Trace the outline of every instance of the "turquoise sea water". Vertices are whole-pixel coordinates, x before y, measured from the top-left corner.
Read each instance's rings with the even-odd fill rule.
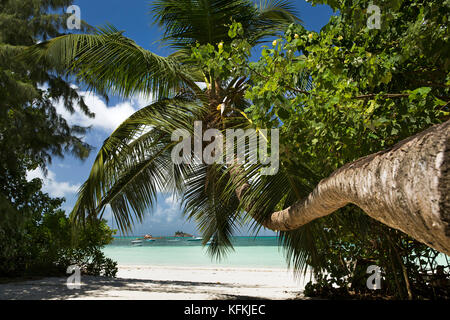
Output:
[[[171,266],[211,266],[238,267],[287,268],[286,260],[283,254],[282,248],[278,246],[278,237],[233,237],[234,251],[229,252],[226,258],[218,262],[213,260],[207,252],[207,248],[202,246],[201,241],[188,241],[189,238],[180,238],[168,237],[149,242],[144,240],[141,246],[132,245],[131,241],[136,237],[123,237],[114,239],[113,243],[107,246],[103,250],[105,255],[118,262],[119,265],[148,265]]]
[[[168,266],[194,266],[239,267],[278,268],[287,268],[286,260],[284,256],[282,247],[278,246],[278,237],[232,237],[234,251],[230,251],[226,257],[220,261],[214,261],[207,252],[207,247],[203,247],[200,241],[187,241],[191,238],[183,238],[167,237],[150,242],[143,240],[140,246],[133,245],[131,241],[136,239],[136,237],[116,237],[111,245],[106,246],[103,250],[106,256],[118,262],[119,265],[145,265]],[[443,265],[448,265],[444,255],[441,255],[437,260],[438,264]]]

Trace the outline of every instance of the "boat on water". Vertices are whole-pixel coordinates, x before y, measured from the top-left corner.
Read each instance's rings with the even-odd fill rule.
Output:
[[[136,240],[132,240],[131,243],[134,245],[138,245],[139,246],[140,244],[141,246],[143,241],[139,239],[134,239]]]
[[[157,240],[153,239],[146,239],[145,241],[149,242],[153,242]]]
[[[187,241],[201,241],[204,239],[201,237],[194,237],[190,239],[187,239]]]

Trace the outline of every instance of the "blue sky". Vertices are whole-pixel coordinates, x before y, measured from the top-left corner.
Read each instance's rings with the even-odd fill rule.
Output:
[[[61,106],[58,110],[72,123],[93,127],[84,139],[95,148],[89,158],[84,162],[75,159],[68,155],[63,159],[54,158],[52,163],[49,167],[49,173],[45,178],[41,172],[30,172],[30,178],[37,177],[44,179],[44,191],[55,197],[66,197],[66,202],[63,206],[66,212],[70,212],[76,200],[76,193],[78,189],[88,176],[92,164],[99,148],[111,132],[124,120],[133,113],[150,102],[149,98],[143,97],[127,100],[112,98],[108,104],[101,98],[94,94],[86,94],[86,102],[96,114],[96,119],[88,119],[80,114],[68,115]],[[157,41],[162,36],[162,30],[152,23],[149,0],[131,0],[127,1],[119,0],[76,0],[73,2],[81,8],[81,18],[94,26],[101,26],[107,24],[112,24],[120,30],[125,30],[124,35],[132,39],[142,47],[160,55],[166,55],[170,53],[169,49],[160,45]],[[193,234],[198,234],[195,222],[186,222],[179,208],[177,201],[167,194],[160,194],[158,201],[153,212],[148,214],[144,222],[136,226],[131,234],[138,235],[149,233],[153,235],[172,235],[175,231],[180,230]],[[313,7],[305,0],[293,0],[305,27],[310,30],[319,31],[328,21],[333,12],[329,7],[320,5]],[[248,235],[248,228],[237,231],[237,235]],[[258,235],[274,235],[273,231],[263,230]],[[106,212],[105,217],[110,218],[110,212]],[[114,226],[109,218],[110,225]]]

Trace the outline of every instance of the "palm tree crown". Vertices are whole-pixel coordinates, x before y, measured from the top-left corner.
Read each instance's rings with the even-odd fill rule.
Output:
[[[236,196],[231,195],[225,202],[217,190],[225,190],[230,181],[222,178],[227,168],[202,164],[192,165],[175,165],[171,160],[171,149],[176,143],[171,140],[171,133],[176,129],[184,128],[191,131],[194,121],[200,119],[212,125],[220,116],[216,103],[227,97],[235,110],[242,110],[248,105],[243,97],[244,79],[213,79],[216,87],[213,93],[210,87],[202,90],[196,83],[204,81],[206,75],[189,59],[191,47],[196,44],[216,44],[220,42],[229,43],[228,29],[232,21],[241,22],[247,41],[252,45],[256,45],[286,28],[291,23],[300,22],[293,7],[287,0],[265,0],[257,4],[250,0],[154,0],[151,5],[151,11],[155,18],[155,22],[165,29],[161,42],[174,50],[173,54],[163,57],[142,48],[111,26],[100,28],[93,34],[74,34],[62,36],[39,44],[29,53],[40,61],[68,71],[92,90],[105,95],[114,93],[127,98],[138,93],[153,97],[155,102],[141,109],[126,120],[106,139],[95,160],[88,178],[79,191],[79,196],[71,216],[78,222],[101,215],[107,204],[111,207],[114,217],[122,231],[130,230],[135,220],[142,221],[145,212],[153,207],[158,191],[176,192],[183,199],[184,211],[189,218],[195,218],[203,234],[205,243],[212,238],[211,252],[220,255],[221,249],[231,245],[229,237],[243,210]]]

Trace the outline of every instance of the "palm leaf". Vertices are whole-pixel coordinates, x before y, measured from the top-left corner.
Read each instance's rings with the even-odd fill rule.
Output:
[[[182,128],[191,129],[194,119],[201,117],[202,109],[190,96],[179,96],[173,99],[167,99],[156,102],[138,111],[120,125],[104,143],[95,160],[88,179],[80,189],[77,202],[72,212],[73,220],[84,221],[87,216],[97,216],[109,203],[122,231],[128,230],[131,226],[133,221],[129,212],[134,212],[139,222],[142,220],[145,210],[151,208],[156,197],[156,192],[167,186],[171,176],[177,177],[172,184],[174,189],[181,189],[180,181],[183,177],[184,169],[171,166],[170,148],[175,144],[171,140],[171,134],[174,130]]]
[[[245,31],[245,36],[253,45],[267,37],[272,36],[285,29],[289,24],[300,21],[293,6],[286,1],[261,1],[259,8],[253,1],[247,0],[202,0],[198,1],[190,0],[154,0],[151,5],[151,11],[154,15],[155,23],[164,28],[164,36],[160,41],[176,49],[185,49],[197,43],[204,44],[216,44],[222,41],[227,42],[231,41],[228,35],[229,26],[233,20],[242,24]]]
[[[241,215],[238,209],[239,201],[236,196],[230,198],[225,201],[221,197],[221,191],[225,187],[226,181],[221,178],[224,169],[222,165],[200,165],[194,167],[186,178],[186,183],[185,190],[182,201],[184,214],[190,219],[194,219],[197,223],[198,227],[202,234],[204,245],[211,239],[211,243],[207,248],[208,253],[217,260],[222,259],[229,251],[233,250],[231,236],[241,224]]]
[[[158,97],[170,97],[183,90],[196,87],[194,82],[202,79],[195,79],[186,68],[182,67],[176,57],[162,57],[144,49],[128,38],[112,26],[99,28],[95,34],[71,34],[58,37],[31,47],[26,55],[36,61],[49,64],[59,70],[65,70],[74,75],[79,81],[88,85],[88,89],[94,90],[101,94],[112,94],[129,97],[139,93],[158,99]]]

